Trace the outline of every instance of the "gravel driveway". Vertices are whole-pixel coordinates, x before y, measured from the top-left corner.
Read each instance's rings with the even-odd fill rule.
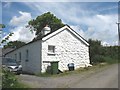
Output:
[[[22,82],[26,84],[27,84],[33,88],[118,88],[118,65],[116,64],[112,65],[111,65],[95,71],[89,71],[76,74],[72,74],[58,77],[39,77],[31,75],[21,75],[17,77],[22,81],[20,82]]]

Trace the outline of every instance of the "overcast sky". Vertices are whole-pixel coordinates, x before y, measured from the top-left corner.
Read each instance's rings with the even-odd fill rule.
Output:
[[[2,23],[6,25],[6,28],[4,28],[3,37],[5,37],[9,32],[13,32],[15,34],[9,39],[13,41],[16,40],[27,42],[31,41],[35,36],[34,33],[32,35],[26,27],[25,29],[25,27],[30,20],[36,18],[37,16],[42,14],[48,12],[48,11],[52,13],[60,19],[61,19],[64,24],[68,24],[70,26],[76,31],[83,37],[88,40],[89,38],[93,39],[97,39],[102,41],[102,44],[105,44],[116,45],[118,41],[118,35],[116,22],[118,21],[118,3],[116,2],[55,2],[57,3],[53,2],[2,2],[0,5],[2,8]]]

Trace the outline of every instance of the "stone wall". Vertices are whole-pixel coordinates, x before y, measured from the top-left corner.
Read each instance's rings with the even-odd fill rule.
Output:
[[[85,63],[86,64],[90,63],[89,58],[89,46],[88,46],[82,41],[70,32],[69,30],[65,29],[64,31],[60,32],[54,36],[45,41],[43,41],[42,46],[42,72],[45,72],[46,70],[48,65],[50,65],[50,63],[46,61],[59,61],[59,70],[64,71],[64,70],[68,70],[67,64],[68,65],[70,63],[74,63],[75,65],[75,69],[79,68],[80,67],[85,67]],[[48,45],[52,45],[55,46],[55,54],[49,54],[48,49]]]

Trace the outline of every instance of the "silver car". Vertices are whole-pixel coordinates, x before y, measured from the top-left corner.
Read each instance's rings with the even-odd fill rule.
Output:
[[[9,70],[14,73],[17,74],[21,74],[22,72],[22,66],[21,65],[17,63],[15,59],[10,58],[6,57],[8,58],[4,57],[2,59],[2,65],[3,67],[7,67],[8,69]]]

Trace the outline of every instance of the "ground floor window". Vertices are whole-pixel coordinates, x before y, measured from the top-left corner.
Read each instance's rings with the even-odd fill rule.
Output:
[[[29,56],[29,52],[27,48],[26,53],[26,61],[28,61]]]
[[[21,52],[19,52],[19,60],[21,63]]]
[[[17,54],[15,54],[15,59],[17,62]]]

